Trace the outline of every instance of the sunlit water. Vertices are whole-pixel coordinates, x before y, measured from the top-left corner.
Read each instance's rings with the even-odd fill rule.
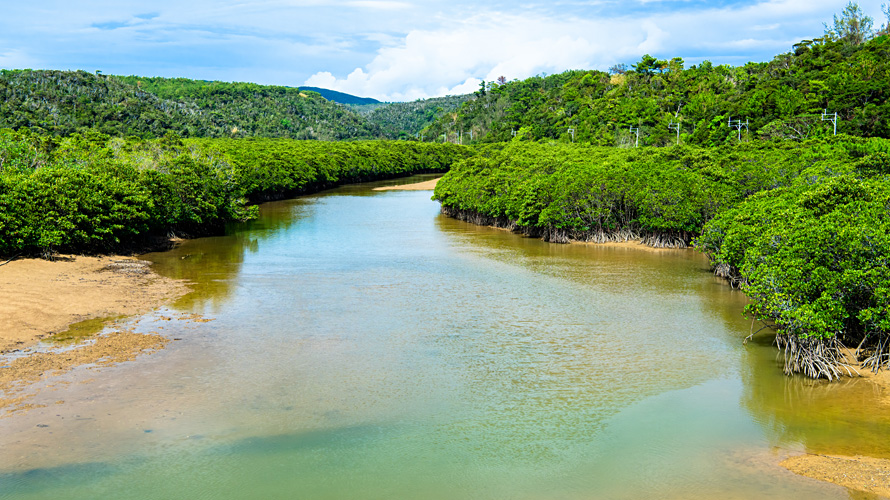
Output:
[[[188,241],[174,251],[147,255],[161,274],[192,280],[196,291],[170,307],[137,320],[135,329],[177,338],[165,351],[101,371],[82,368],[36,397],[49,406],[0,421],[0,498],[308,498],[352,499],[849,498],[848,490],[795,476],[776,465],[784,456],[805,451],[890,456],[888,411],[869,382],[829,385],[782,377],[768,336],[743,346],[752,324],[740,315],[746,298],[709,274],[706,259],[692,251],[654,251],[609,246],[555,245],[445,218],[428,192],[374,192],[366,184],[263,206],[259,221],[231,228],[229,236]],[[214,321],[203,323],[174,319],[195,312]]]

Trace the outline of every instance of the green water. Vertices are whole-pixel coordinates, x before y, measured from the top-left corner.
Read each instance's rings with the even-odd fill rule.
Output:
[[[631,248],[551,244],[444,218],[428,192],[376,192],[365,184],[263,206],[259,221],[230,228],[229,236],[188,241],[174,251],[145,255],[161,274],[193,281],[195,291],[168,308],[132,321],[136,331],[157,332],[179,339],[162,352],[100,371],[81,368],[35,398],[48,406],[0,422],[0,499],[62,498],[553,499],[630,498],[862,498],[842,488],[795,476],[776,465],[784,457],[805,451],[890,457],[888,410],[867,381],[832,385],[782,377],[768,335],[742,346],[752,324],[740,315],[746,298],[708,273],[706,260],[692,251],[650,251]],[[194,313],[214,321],[163,320]]]

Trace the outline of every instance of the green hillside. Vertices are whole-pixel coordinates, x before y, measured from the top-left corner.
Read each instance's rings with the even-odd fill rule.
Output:
[[[26,70],[1,70],[0,75],[0,128],[25,129],[62,136],[91,129],[113,136],[159,137],[171,132],[184,137],[270,137],[330,140],[373,138],[381,136],[380,129],[349,110],[314,93],[291,88],[241,83],[208,82],[198,80],[107,76],[80,71]]]
[[[391,138],[420,136],[421,131],[446,115],[455,111],[465,102],[472,98],[473,94],[425,99],[421,99],[410,102],[392,103],[381,105],[362,106],[352,108],[364,114],[367,120],[381,128],[387,136]]]
[[[890,137],[890,36],[882,35],[860,44],[849,38],[835,39],[829,35],[794,45],[794,51],[776,56],[772,61],[735,67],[705,63],[686,68],[681,57],[663,61],[647,55],[629,68],[618,64],[609,71],[577,70],[519,81],[486,84],[453,115],[444,116],[425,129],[426,137],[472,133],[481,142],[507,141],[518,135],[519,139],[567,142],[573,141],[606,146],[633,146],[637,134],[630,127],[639,128],[639,145],[667,146],[677,142],[675,123],[680,125],[680,143],[700,145],[728,144],[740,140],[769,139],[802,140],[834,133],[831,121],[822,121],[822,112],[837,113],[837,132],[864,137]],[[740,129],[731,125],[731,120],[741,120]]]

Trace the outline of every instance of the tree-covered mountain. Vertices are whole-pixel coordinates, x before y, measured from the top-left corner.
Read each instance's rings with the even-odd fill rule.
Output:
[[[380,127],[389,138],[408,137],[420,137],[420,132],[425,128],[444,116],[457,110],[463,103],[472,98],[472,94],[421,99],[410,102],[387,103],[383,105],[353,106],[353,109],[364,115],[370,122]]]
[[[27,129],[59,135],[66,135],[91,129],[114,136],[158,137],[172,132],[184,137],[274,137],[300,139],[338,140],[381,137],[380,129],[346,108],[323,98],[319,94],[286,87],[181,79],[107,76],[80,71],[26,70],[1,70],[0,75],[0,128]]]
[[[833,119],[837,113],[837,132],[866,137],[890,137],[890,37],[886,34],[861,42],[851,36],[835,37],[830,32],[826,36],[797,43],[791,52],[776,56],[772,61],[735,67],[705,63],[685,68],[683,59],[660,60],[648,55],[629,68],[618,64],[609,71],[570,71],[545,77],[539,76],[519,81],[486,84],[455,113],[445,115],[424,130],[426,137],[447,136],[450,141],[462,132],[465,138],[471,133],[480,141],[533,140],[573,141],[601,145],[634,146],[638,127],[640,145],[666,146],[679,140],[687,144],[714,145],[755,138],[800,140],[833,133]]]

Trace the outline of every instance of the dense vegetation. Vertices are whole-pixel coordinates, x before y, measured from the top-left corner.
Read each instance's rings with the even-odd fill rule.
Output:
[[[315,93],[291,88],[241,83],[206,82],[197,80],[106,76],[79,71],[0,70],[0,128],[23,129],[63,136],[92,129],[110,135],[148,138],[164,136],[168,131],[184,137],[242,137],[249,136],[331,140],[376,138],[381,136],[380,129],[344,107],[328,101]]]
[[[377,138],[381,136],[379,129],[346,108],[329,101],[316,93],[295,88],[247,83],[211,82],[181,78],[140,77],[129,76],[125,77],[109,77],[151,93],[163,99],[192,105],[200,111],[203,128],[189,131],[189,137],[273,137],[299,139],[339,140]]]
[[[798,43],[793,52],[782,54],[767,63],[749,63],[741,67],[715,66],[708,62],[686,68],[681,58],[663,60],[647,55],[630,68],[619,64],[609,72],[576,70],[548,76],[539,76],[520,81],[484,83],[481,89],[453,115],[444,116],[424,131],[428,138],[461,132],[466,136],[472,131],[479,142],[509,141],[515,133],[527,140],[577,142],[607,146],[634,146],[636,136],[628,127],[639,128],[640,145],[665,146],[675,144],[678,136],[669,125],[679,123],[681,144],[716,145],[737,142],[739,130],[742,140],[774,139],[804,140],[833,134],[831,122],[822,121],[822,110],[837,114],[838,133],[867,137],[890,137],[890,35],[878,36],[864,43],[852,43],[850,39],[827,36]],[[730,119],[744,122],[740,130],[729,126]]]
[[[721,213],[704,227],[698,246],[709,255],[719,273],[740,284],[752,301],[746,311],[778,329],[778,343],[786,350],[785,368],[788,373],[801,372],[813,377],[835,378],[840,374],[846,359],[843,345],[858,346],[855,355],[863,367],[876,369],[890,364],[890,197],[890,142],[858,144],[859,160],[843,162],[834,161],[808,169],[790,185],[755,195]]]
[[[890,140],[890,72],[890,8],[884,7],[889,23],[873,37],[870,20],[851,2],[821,38],[804,41],[769,63],[751,63],[739,68],[706,64],[684,69],[682,58],[662,61],[647,55],[629,70],[620,64],[609,72],[577,71],[519,81],[482,85],[474,100],[427,128],[428,135],[474,130],[483,144],[479,155],[456,164],[435,189],[444,213],[477,223],[502,226],[557,242],[639,239],[653,246],[683,247],[692,243],[708,254],[717,273],[743,288],[752,301],[745,311],[777,331],[777,342],[784,351],[785,372],[832,379],[859,366],[877,370],[890,364]],[[639,127],[641,145],[669,146],[679,139],[669,126],[680,123],[679,147],[636,149],[628,127]],[[837,137],[828,118],[837,116]],[[845,346],[856,346],[852,360]]]
[[[864,367],[876,369],[890,362],[890,140],[840,136],[802,142],[753,142],[730,147],[688,147],[627,149],[515,141],[480,148],[478,155],[456,163],[437,185],[434,197],[442,202],[444,213],[476,223],[504,227],[555,242],[574,240],[603,242],[637,239],[655,247],[684,247],[693,243],[709,255],[717,271],[742,287],[753,301],[746,311],[779,330],[779,341],[786,351],[786,370],[816,377],[836,378],[844,365],[843,345],[859,345],[857,356]]]
[[[454,112],[465,102],[470,99],[473,95],[458,95],[419,100],[401,103],[391,103],[367,106],[353,106],[352,108],[365,116],[367,120],[381,128],[386,136],[390,138],[409,138],[427,141],[435,141],[436,137],[422,136],[423,129],[441,118]]]
[[[218,231],[226,222],[251,218],[257,209],[248,205],[249,201],[289,196],[349,182],[389,178],[416,172],[445,171],[453,160],[467,154],[459,146],[379,141],[374,142],[334,143],[267,139],[259,140],[181,140],[172,136],[157,140],[111,138],[94,132],[59,139],[22,132],[0,131],[0,256],[71,251],[114,251],[152,243],[150,239],[174,233],[205,234]]]

